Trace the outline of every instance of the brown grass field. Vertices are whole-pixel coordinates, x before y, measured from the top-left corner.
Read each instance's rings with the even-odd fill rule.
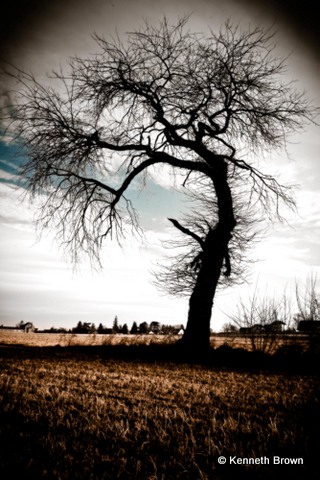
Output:
[[[319,478],[318,448],[320,381],[315,373],[273,372],[256,369],[236,369],[165,361],[111,358],[103,355],[103,349],[79,349],[67,343],[65,348],[48,346],[50,335],[40,337],[36,334],[19,334],[21,341],[1,337],[0,366],[0,478],[4,480],[15,478],[34,480],[47,479],[58,480],[142,479],[147,480],[196,479],[272,478],[282,474],[290,478]],[[260,464],[247,465],[229,464],[241,458],[260,460]],[[226,456],[226,465],[217,463],[220,456]],[[275,464],[274,456],[287,464]],[[288,464],[290,458],[299,463]],[[44,345],[39,349],[40,338]],[[33,345],[37,337],[39,344]]]
[[[8,344],[17,345],[22,344],[26,346],[48,347],[59,346],[63,347],[70,346],[86,346],[147,345],[161,345],[163,344],[172,345],[181,337],[173,335],[147,335],[99,334],[49,333],[30,333],[26,334],[22,331],[0,329],[0,344]],[[243,348],[250,351],[254,345],[257,350],[266,350],[270,353],[274,353],[278,348],[286,346],[298,345],[305,351],[309,345],[309,336],[300,334],[292,335],[283,335],[279,334],[276,336],[251,335],[227,334],[211,334],[211,345],[215,348],[225,345],[235,348]]]

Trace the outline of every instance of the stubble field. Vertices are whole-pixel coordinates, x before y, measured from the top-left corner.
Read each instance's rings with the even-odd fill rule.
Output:
[[[10,478],[78,480],[123,479],[230,479],[241,474],[243,478],[268,478],[282,470],[289,478],[316,478],[319,473],[317,465],[319,420],[319,378],[314,374],[289,374],[227,369],[165,362],[104,358],[101,353],[70,348],[43,348],[3,345],[0,349],[1,374],[0,379],[0,441],[3,446],[0,455],[0,477],[5,480]],[[251,465],[230,465],[230,458],[269,458],[269,464]],[[288,459],[302,459],[298,465],[273,465],[273,456]],[[217,459],[224,455],[228,462],[221,466]]]
[[[127,346],[172,345],[178,341],[181,336],[177,335],[153,335],[97,334],[54,333],[30,333],[26,334],[22,331],[0,329],[0,344],[13,345],[20,345],[42,347],[50,347],[59,346],[63,347],[80,346],[104,346],[108,347],[113,346]],[[211,335],[210,343],[212,347],[217,348],[227,345],[233,348],[241,348],[250,351],[254,348],[274,354],[281,347],[298,347],[304,351],[309,349],[310,345],[310,339],[308,335],[298,334],[294,334],[284,335],[280,334],[274,335],[253,335],[225,334],[220,333]],[[316,350],[320,352],[319,338],[316,343]]]

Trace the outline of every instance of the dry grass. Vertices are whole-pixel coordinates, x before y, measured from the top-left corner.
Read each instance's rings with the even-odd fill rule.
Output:
[[[307,334],[295,333],[282,333],[260,334],[242,334],[237,333],[223,334],[219,333],[212,336],[211,341],[212,345],[216,348],[221,346],[226,345],[232,348],[241,348],[250,351],[261,351],[272,355],[280,349],[287,347],[291,348],[296,347],[302,351],[310,351],[311,348],[314,352],[320,353],[320,339],[319,335],[315,335],[311,336]]]
[[[37,346],[41,347],[58,346],[64,347],[69,346],[99,346],[103,345],[107,346],[124,345],[172,345],[178,341],[181,336],[169,335],[152,335],[94,334],[79,334],[63,333],[59,334],[53,333],[27,333],[0,329],[0,344],[13,345]],[[254,349],[266,351],[269,353],[274,353],[281,347],[291,345],[298,345],[304,350],[309,348],[309,336],[300,334],[292,335],[282,335],[272,336],[254,335],[256,336],[233,334],[215,334],[211,336],[211,345],[216,348],[225,345],[235,348],[243,348],[250,351]]]
[[[1,364],[0,387],[0,418],[2,447],[0,478],[81,480],[126,479],[229,479],[242,474],[242,478],[270,478],[282,467],[270,465],[251,467],[218,465],[217,456],[259,457],[264,456],[300,457],[304,459],[304,466],[284,467],[289,479],[304,475],[309,479],[320,473],[311,462],[317,456],[319,379],[312,375],[283,375],[226,371],[182,364],[130,362],[101,359],[97,355],[73,352],[68,349],[36,349],[12,347],[0,348]]]
[[[59,334],[55,333],[31,333],[17,332],[3,329],[2,331],[0,328],[0,343],[7,344],[44,347],[51,346],[90,346],[113,345],[134,345],[167,344],[173,344],[181,337],[172,335],[135,335],[113,334],[83,334],[63,333]]]

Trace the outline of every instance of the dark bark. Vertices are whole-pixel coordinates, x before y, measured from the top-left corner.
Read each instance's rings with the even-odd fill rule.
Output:
[[[231,238],[231,233],[223,229],[218,225],[215,230],[210,231],[205,241],[201,265],[198,274],[196,284],[189,301],[189,309],[187,327],[183,339],[183,345],[197,354],[204,354],[208,351],[210,342],[210,325],[213,305],[213,301],[225,259],[229,241]]]
[[[218,205],[218,222],[216,226],[209,231],[203,243],[201,261],[195,286],[189,301],[189,309],[187,326],[182,341],[184,347],[197,356],[205,356],[209,350],[210,344],[210,325],[214,298],[224,263],[226,268],[225,275],[230,275],[231,269],[230,260],[228,252],[228,244],[232,237],[232,232],[236,224],[234,216],[231,190],[228,181],[227,165],[222,161],[219,166],[215,165],[215,173],[212,179],[217,197]]]

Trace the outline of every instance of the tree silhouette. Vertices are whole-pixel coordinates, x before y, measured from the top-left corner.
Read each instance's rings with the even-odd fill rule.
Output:
[[[209,345],[210,323],[213,302],[222,271],[230,278],[233,270],[230,246],[236,232],[237,218],[234,201],[237,188],[244,190],[248,207],[258,203],[265,216],[279,215],[279,200],[293,207],[291,192],[273,176],[260,170],[258,163],[263,148],[285,147],[287,134],[298,130],[314,118],[314,110],[284,77],[284,62],[273,54],[273,36],[258,29],[244,31],[227,23],[219,32],[206,35],[189,32],[186,17],[172,27],[165,18],[157,27],[146,24],[142,29],[128,35],[125,42],[118,38],[110,41],[95,34],[100,53],[85,59],[76,57],[70,60],[68,71],[54,73],[49,86],[40,83],[30,74],[20,71],[13,74],[23,86],[14,109],[13,120],[16,136],[29,155],[22,174],[33,197],[39,197],[44,201],[38,223],[43,227],[55,226],[58,239],[67,249],[76,263],[81,252],[88,254],[92,261],[100,262],[100,251],[104,238],[114,236],[120,241],[127,223],[135,230],[139,230],[138,218],[128,195],[131,184],[139,178],[146,183],[148,171],[156,165],[171,169],[186,189],[209,191],[216,204],[198,224],[184,225],[174,218],[169,221],[184,237],[197,245],[197,252],[188,259],[193,268],[187,327],[182,341],[190,350],[204,352]]]
[[[116,315],[113,322],[112,332],[114,333],[118,333],[120,329],[118,322],[118,318]]]
[[[137,334],[138,332],[138,327],[136,322],[134,321],[131,328],[130,333],[131,334]]]
[[[129,332],[128,325],[126,323],[121,327],[120,332],[120,333],[124,334],[128,334]]]
[[[152,321],[150,324],[150,331],[156,334],[160,333],[161,329],[161,325],[160,322],[156,321]]]
[[[140,334],[148,334],[150,329],[149,330],[149,326],[147,322],[143,322],[139,324],[138,330]]]
[[[105,330],[105,328],[101,322],[98,327],[97,332],[99,334],[103,334]]]

